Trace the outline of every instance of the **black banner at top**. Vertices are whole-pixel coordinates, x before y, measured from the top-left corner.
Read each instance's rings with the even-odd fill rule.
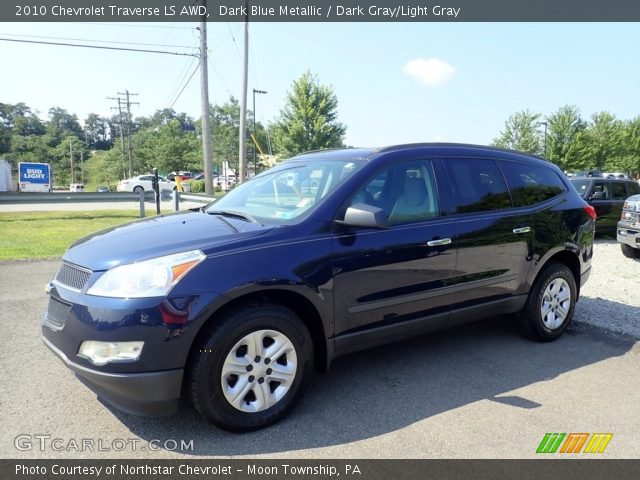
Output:
[[[635,0],[376,0],[156,0],[3,0],[0,4],[0,21],[7,22],[180,22],[195,22],[204,19],[211,22],[346,22],[627,22],[640,22],[640,1]]]

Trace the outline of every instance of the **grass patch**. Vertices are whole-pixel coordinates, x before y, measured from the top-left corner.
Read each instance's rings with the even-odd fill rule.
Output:
[[[52,212],[0,212],[0,260],[43,259],[60,257],[71,244],[80,238],[106,228],[139,219],[139,211],[133,211],[105,210],[106,211]]]

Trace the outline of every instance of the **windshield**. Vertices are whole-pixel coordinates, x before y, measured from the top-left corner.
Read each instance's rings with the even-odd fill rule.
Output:
[[[335,160],[327,161],[318,160],[313,162],[282,164],[263,173],[235,188],[207,209],[206,213],[231,213],[240,214],[263,223],[291,223],[308,212],[332,191],[341,184],[363,165],[363,161],[359,160],[339,161]]]
[[[580,195],[584,197],[586,193],[590,183],[589,181],[579,180],[570,180],[571,183],[578,192]]]

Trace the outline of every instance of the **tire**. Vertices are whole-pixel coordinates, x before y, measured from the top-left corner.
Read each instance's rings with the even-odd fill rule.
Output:
[[[137,193],[145,191],[143,190],[145,189],[141,186],[136,186],[135,188],[134,186],[133,192]]]
[[[621,245],[621,250],[623,254],[625,257],[635,259],[640,258],[640,249],[637,249],[625,244],[620,243],[620,247]]]
[[[303,322],[291,311],[279,305],[267,304],[251,304],[245,307],[228,312],[205,330],[195,344],[187,374],[188,390],[193,405],[202,416],[222,429],[235,432],[246,432],[269,426],[286,416],[296,405],[312,372],[313,358],[312,339]],[[277,358],[264,357],[278,354]]]
[[[574,311],[577,298],[577,287],[573,273],[566,265],[558,263],[552,263],[545,268],[536,280],[530,293],[526,304],[519,316],[519,324],[521,332],[526,336],[533,339],[546,342],[555,340],[560,337],[571,321]],[[543,317],[543,311],[548,313]]]

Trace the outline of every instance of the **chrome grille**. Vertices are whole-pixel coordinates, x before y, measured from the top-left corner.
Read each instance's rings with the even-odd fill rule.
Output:
[[[55,279],[60,284],[71,288],[80,291],[84,288],[90,277],[92,271],[87,270],[66,262],[63,262],[62,266],[58,272]]]
[[[55,329],[62,329],[65,325],[70,313],[71,309],[71,305],[66,304],[59,301],[52,297],[51,297],[49,301],[45,322]]]

